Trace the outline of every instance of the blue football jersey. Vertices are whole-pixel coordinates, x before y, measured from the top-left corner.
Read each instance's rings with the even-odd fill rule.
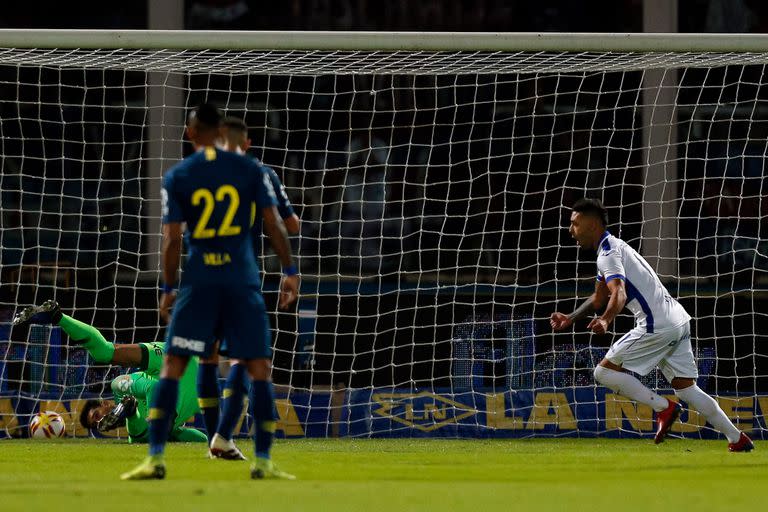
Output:
[[[260,285],[259,270],[252,248],[252,209],[254,204],[257,211],[277,204],[271,180],[261,165],[246,157],[212,147],[207,147],[184,159],[164,175],[162,194],[163,223],[186,222],[187,226],[184,236],[188,251],[181,285],[215,284]]]
[[[292,216],[294,212],[292,205],[288,197],[284,187],[276,173],[271,167],[264,165],[257,160],[254,160],[261,165],[269,177],[275,193],[278,213],[282,219],[286,219]],[[254,208],[254,220],[252,228],[253,243],[254,249],[258,255],[261,253],[261,242],[263,219],[262,220],[261,210]]]

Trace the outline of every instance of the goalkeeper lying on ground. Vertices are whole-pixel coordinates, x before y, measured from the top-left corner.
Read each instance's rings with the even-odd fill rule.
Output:
[[[80,423],[87,429],[97,428],[101,433],[126,425],[130,443],[143,443],[148,441],[148,430],[147,413],[153,390],[158,382],[164,354],[164,342],[116,345],[106,340],[97,329],[62,313],[57,303],[51,299],[40,306],[28,306],[14,318],[13,324],[17,325],[28,321],[38,314],[36,321],[43,318],[52,324],[60,326],[74,344],[82,345],[96,362],[130,368],[138,368],[142,371],[119,376],[110,383],[115,400],[87,400],[80,414]],[[207,436],[198,430],[182,426],[187,420],[199,411],[196,387],[198,363],[197,358],[193,356],[180,382],[178,402],[169,440],[184,442],[207,442]]]

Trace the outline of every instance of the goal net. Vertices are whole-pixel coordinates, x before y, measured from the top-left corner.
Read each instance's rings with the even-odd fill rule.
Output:
[[[647,436],[653,431],[652,412],[594,384],[591,372],[612,342],[632,327],[632,318],[623,314],[605,336],[589,335],[584,321],[568,332],[553,334],[547,320],[553,311],[569,312],[594,290],[595,254],[578,250],[567,230],[571,204],[580,197],[600,198],[609,209],[610,230],[642,253],[690,314],[701,387],[716,398],[738,427],[762,438],[768,406],[765,294],[768,272],[764,163],[768,147],[768,95],[765,78],[768,53],[730,48],[684,51],[686,41],[666,48],[635,38],[638,48],[626,50],[626,36],[554,43],[546,38],[448,35],[439,42],[422,35],[423,48],[404,35],[348,34],[338,48],[302,43],[301,34],[271,34],[269,43],[254,43],[247,34],[188,34],[175,43],[120,38],[97,45],[85,33],[80,41],[52,41],[43,32],[30,34],[28,49],[3,42],[0,52],[0,435],[24,436],[29,415],[40,409],[64,413],[70,435],[89,435],[76,421],[85,399],[109,396],[111,379],[132,370],[97,363],[57,327],[38,323],[13,328],[9,321],[25,306],[55,298],[65,313],[97,327],[110,342],[133,343],[161,340],[165,332],[157,314],[160,227],[159,184],[163,171],[192,151],[184,136],[184,113],[206,99],[249,124],[253,155],[276,169],[301,220],[301,233],[291,240],[302,276],[301,297],[295,310],[281,314],[274,305],[280,265],[264,245],[264,294],[271,311],[280,436]],[[672,432],[693,437],[717,436],[698,415],[686,413]],[[666,395],[671,390],[655,371],[642,380]]]

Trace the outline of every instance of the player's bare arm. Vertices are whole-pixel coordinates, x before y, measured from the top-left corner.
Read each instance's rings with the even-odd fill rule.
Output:
[[[168,286],[176,283],[178,270],[182,249],[182,238],[183,234],[182,223],[166,223],[163,227],[163,237],[162,254],[163,276],[164,281]],[[161,295],[159,307],[160,316],[167,323],[170,318],[170,309],[175,301],[176,295],[175,291],[170,291]]]
[[[604,285],[607,289],[610,295],[607,306],[603,314],[599,317],[592,320],[587,328],[591,330],[596,334],[605,334],[609,325],[610,325],[618,314],[625,306],[627,297],[623,279],[612,279]]]
[[[609,295],[608,289],[603,281],[596,281],[594,293],[588,298],[575,310],[569,314],[558,312],[553,313],[550,318],[550,325],[556,332],[570,327],[576,320],[586,317],[591,314],[602,309],[608,301]]]
[[[293,266],[291,251],[285,226],[279,216],[276,207],[271,207],[262,209],[264,232],[269,236],[271,244],[280,261],[283,269]],[[298,275],[284,275],[281,281],[279,307],[284,310],[298,298],[299,279]]]
[[[286,229],[289,234],[294,235],[298,234],[300,231],[300,220],[298,215],[294,214],[282,220],[283,221]]]

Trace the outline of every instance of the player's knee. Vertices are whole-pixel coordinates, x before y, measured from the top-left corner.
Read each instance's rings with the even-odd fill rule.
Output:
[[[624,371],[621,367],[612,363],[608,362],[607,366],[602,363],[597,366],[593,372],[594,377],[597,382],[607,387],[611,387],[611,384],[616,382],[616,377],[620,375]]]
[[[690,378],[686,378],[674,377],[671,382],[672,387],[677,391],[685,390],[695,385],[695,380]]]
[[[265,380],[269,379],[271,375],[271,362],[267,359],[262,359],[257,361],[255,368],[260,378],[261,376]]]
[[[218,365],[219,361],[219,359],[218,354],[214,354],[209,357],[200,357],[199,360],[199,364],[203,364]]]
[[[258,380],[268,380],[271,375],[271,363],[269,359],[265,358],[256,359],[247,361],[247,369],[251,379]]]
[[[595,381],[601,384],[604,384],[604,378],[611,370],[599,365],[594,369],[593,374]]]

